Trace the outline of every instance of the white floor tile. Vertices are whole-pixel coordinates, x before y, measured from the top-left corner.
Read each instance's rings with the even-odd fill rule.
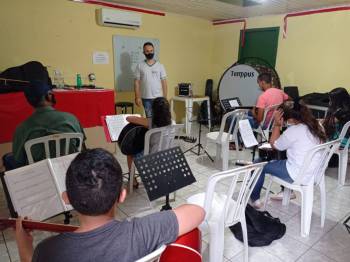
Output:
[[[338,224],[337,226],[325,235],[314,245],[313,249],[325,255],[326,256],[339,262],[348,262],[350,257],[350,235],[342,224]]]
[[[313,249],[311,249],[309,250],[296,261],[299,262],[334,262],[336,261],[329,258],[321,253]]]

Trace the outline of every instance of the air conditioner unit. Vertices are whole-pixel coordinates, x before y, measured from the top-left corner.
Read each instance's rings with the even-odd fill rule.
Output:
[[[102,8],[96,10],[97,18],[97,23],[102,26],[118,27],[125,28],[136,29],[140,27],[141,25],[141,15],[136,13],[126,12],[112,9],[108,9]]]

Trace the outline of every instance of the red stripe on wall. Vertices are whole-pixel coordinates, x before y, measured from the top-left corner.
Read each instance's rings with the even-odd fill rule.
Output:
[[[113,3],[106,2],[93,0],[80,0],[75,2],[78,2],[104,6],[114,8],[131,11],[149,14],[157,15],[161,16],[165,16],[165,13],[163,12],[152,10],[144,9],[130,6]]]

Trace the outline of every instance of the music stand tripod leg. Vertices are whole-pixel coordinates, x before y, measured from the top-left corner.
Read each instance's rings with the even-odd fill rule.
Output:
[[[199,128],[198,143],[185,151],[184,150],[184,154],[190,151],[198,156],[200,155],[200,150],[201,148],[204,152],[213,163],[214,161],[213,159],[209,154],[204,148],[201,143],[201,129],[202,125],[201,121],[199,123]],[[194,152],[193,149],[195,148],[198,147],[197,152]]]

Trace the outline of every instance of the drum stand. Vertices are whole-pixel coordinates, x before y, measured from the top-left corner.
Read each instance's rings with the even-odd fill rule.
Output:
[[[166,197],[166,201],[161,210],[167,210],[171,209],[169,202],[169,194],[193,183],[196,181],[180,147],[175,147],[152,154],[150,154],[134,160],[135,165],[138,171],[147,193],[149,200],[152,201],[164,196]]]

